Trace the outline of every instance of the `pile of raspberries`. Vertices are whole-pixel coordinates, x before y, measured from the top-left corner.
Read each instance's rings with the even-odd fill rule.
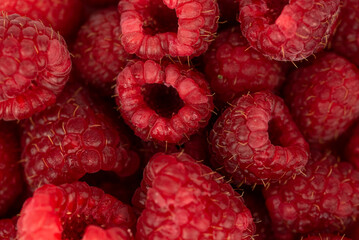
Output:
[[[0,0],[0,240],[337,240],[359,240],[359,0]]]

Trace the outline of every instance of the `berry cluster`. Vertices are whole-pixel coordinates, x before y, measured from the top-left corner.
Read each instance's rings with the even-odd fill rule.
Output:
[[[0,240],[254,240],[359,240],[359,0],[7,0],[0,0]]]

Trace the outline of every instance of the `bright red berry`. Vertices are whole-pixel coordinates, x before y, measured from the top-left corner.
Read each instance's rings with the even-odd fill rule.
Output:
[[[0,87],[0,119],[8,120],[23,119],[27,118],[35,113],[43,110],[48,106],[54,103],[57,95],[61,92],[68,79],[71,68],[71,62],[70,55],[65,42],[63,38],[59,35],[50,27],[45,27],[43,23],[24,17],[14,14],[9,16],[4,14],[0,16],[0,82],[2,83]]]
[[[44,184],[49,183],[57,185],[78,180],[87,173],[94,173],[101,170],[108,171],[112,171],[122,176],[126,176],[130,175],[137,170],[139,163],[138,157],[136,153],[129,149],[129,143],[124,135],[122,136],[112,119],[106,115],[103,106],[99,105],[99,100],[92,99],[88,91],[83,87],[76,84],[69,84],[64,91],[59,97],[57,103],[23,123],[22,143],[23,147],[22,157],[27,181],[30,186],[34,189]]]
[[[117,236],[117,238],[108,237],[106,240],[119,239],[124,233],[129,231],[128,237],[123,240],[130,240],[130,232],[136,220],[131,208],[110,195],[106,194],[100,189],[95,187],[91,187],[85,183],[81,182],[75,182],[70,184],[65,184],[58,186],[47,184],[35,191],[33,197],[26,200],[20,213],[20,217],[17,224],[18,232],[16,237],[20,240],[45,239],[50,240],[73,239],[104,239],[99,237],[103,234],[93,227],[93,225],[106,229],[106,236]],[[97,238],[92,234],[99,234]],[[118,230],[119,228],[125,231]]]
[[[121,27],[123,35],[121,41],[126,51],[132,54],[135,54],[141,58],[148,59],[159,60],[166,56],[175,57],[183,57],[187,56],[192,57],[198,56],[205,52],[213,39],[214,39],[218,24],[219,14],[218,5],[215,0],[190,0],[186,1],[172,0],[144,0],[140,1],[136,0],[120,0],[118,7],[121,17]]]
[[[184,153],[177,153],[169,155],[158,153],[151,159],[144,172],[144,177],[141,186],[137,191],[133,200],[134,205],[144,209],[138,219],[137,226],[136,239],[214,239],[218,240],[225,239],[251,239],[255,232],[255,228],[251,214],[244,204],[242,199],[239,194],[235,192],[229,184],[224,181],[223,177],[206,166],[196,162],[188,155]]]
[[[260,0],[240,0],[240,10],[239,19],[243,33],[252,47],[267,56],[276,60],[285,61],[295,61],[307,58],[314,53],[318,52],[326,47],[329,38],[334,31],[338,18],[340,7],[340,0],[294,0],[290,1],[286,0]]]
[[[359,71],[354,64],[343,58],[333,53],[325,53],[314,61],[311,65],[300,68],[294,71],[290,76],[284,91],[285,99],[290,109],[291,113],[299,128],[309,143],[326,143],[337,139],[353,122],[359,115]]]
[[[116,92],[117,96],[116,100],[123,118],[127,123],[134,130],[135,134],[145,141],[153,141],[164,144],[169,143],[181,144],[200,129],[206,126],[210,117],[214,107],[212,98],[208,84],[200,73],[178,64],[165,63],[159,64],[151,60],[146,61],[137,61],[130,64],[121,72],[117,78]]]
[[[223,169],[236,183],[255,184],[266,184],[270,182],[284,181],[301,171],[307,163],[309,154],[309,147],[305,140],[299,131],[282,99],[272,93],[268,92],[259,92],[245,95],[235,100],[222,114],[215,124],[210,134],[209,140],[211,144],[212,156],[212,161],[216,167],[224,167]]]

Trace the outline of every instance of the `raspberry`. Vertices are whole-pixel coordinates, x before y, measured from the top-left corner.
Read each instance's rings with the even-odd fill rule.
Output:
[[[171,0],[145,0],[141,1],[133,0],[121,0],[118,6],[121,16],[121,27],[123,35],[121,41],[126,51],[132,54],[135,54],[141,58],[148,59],[159,60],[166,56],[177,57],[182,57],[186,56],[193,57],[198,56],[205,52],[213,39],[218,26],[219,12],[216,0],[189,0],[185,1]]]
[[[140,138],[145,141],[155,141],[163,144],[168,143],[172,143],[181,144],[200,129],[206,126],[214,108],[208,84],[201,74],[178,64],[162,63],[161,65],[150,60],[144,62],[140,61],[134,62],[130,64],[121,72],[117,78],[116,92],[117,96],[116,100],[123,118]]]
[[[334,235],[328,234],[321,234],[323,235],[316,236],[312,236],[305,238],[302,239],[305,240],[350,240],[352,239],[346,238],[343,236]]]
[[[309,147],[293,121],[289,112],[282,99],[267,91],[244,95],[233,102],[230,107],[225,110],[215,124],[210,134],[209,140],[212,145],[212,161],[214,165],[223,166],[225,171],[236,183],[255,184],[266,184],[271,182],[284,181],[301,171],[307,163]]]
[[[51,26],[55,31],[59,31],[61,35],[68,37],[75,33],[80,22],[81,18],[81,14],[82,4],[81,0],[60,0],[62,1],[54,0],[1,0],[0,5],[0,9],[9,13],[10,14],[15,13],[29,17],[44,22],[47,26]]]
[[[359,171],[355,170],[351,164],[346,162],[338,162],[337,157],[328,152],[323,153],[319,152],[312,152],[312,157],[302,175],[297,175],[295,179],[289,179],[285,185],[273,184],[264,193],[266,200],[266,204],[271,216],[277,239],[292,239],[291,234],[302,234],[314,232],[344,232],[345,230],[359,214]],[[288,238],[283,238],[285,232]]]
[[[337,29],[334,37],[332,43],[333,50],[337,53],[342,55],[349,59],[353,63],[359,66],[359,20],[358,22],[359,16],[359,6],[357,0],[344,0],[343,5],[340,16],[340,24]]]
[[[55,33],[51,28],[44,26],[41,22],[32,20],[15,14],[8,16],[4,14],[0,16],[1,27],[0,25],[0,82],[2,82],[0,89],[0,119],[11,120],[28,118],[35,113],[43,110],[48,106],[54,103],[57,95],[61,92],[68,79],[71,68],[71,61],[70,56],[63,38]]]
[[[340,0],[273,0],[240,0],[240,12],[239,19],[243,33],[252,47],[267,56],[276,60],[285,61],[295,61],[307,58],[314,53],[318,52],[326,47],[329,38],[334,31],[337,21],[339,13]]]
[[[59,97],[57,103],[39,114],[34,115],[32,119],[26,120],[23,124],[24,131],[22,137],[22,143],[23,147],[22,158],[24,162],[25,174],[29,185],[34,189],[46,183],[58,185],[63,183],[75,181],[79,179],[87,173],[94,173],[102,170],[115,172],[120,175],[125,176],[129,175],[136,171],[139,163],[139,160],[136,153],[130,150],[127,139],[121,136],[113,122],[104,112],[103,107],[90,98],[88,91],[82,87],[75,84],[69,84],[64,91]]]
[[[109,8],[97,11],[91,15],[87,21],[81,28],[79,32],[74,47],[74,63],[82,78],[87,82],[103,90],[111,96],[113,91],[111,88],[114,83],[115,79],[119,72],[126,64],[130,56],[124,49],[121,44],[121,40],[120,16],[116,8]]]
[[[110,236],[121,236],[123,232],[117,229],[120,228],[127,232],[134,226],[136,220],[131,208],[110,195],[104,193],[101,189],[89,186],[85,183],[79,182],[75,182],[71,184],[65,184],[58,186],[47,184],[35,191],[33,197],[26,200],[20,213],[20,217],[17,224],[18,231],[17,236],[19,240],[36,239],[60,240],[63,239],[75,240],[80,239],[93,239],[95,234],[100,234],[102,233],[91,225],[99,226],[106,229],[106,234]],[[106,239],[115,239],[109,237]]]
[[[133,240],[132,232],[131,231],[127,231],[122,228],[114,227],[107,230],[105,230],[101,228],[96,226],[90,225],[86,230],[86,235],[81,239],[84,240],[100,240],[98,239],[105,240]]]
[[[19,167],[18,161],[20,160],[20,156],[19,141],[15,133],[17,130],[15,124],[0,121],[0,216],[1,216],[8,211],[10,206],[11,206],[22,191],[23,184],[23,180],[21,176],[21,170]]]
[[[273,90],[279,86],[284,80],[284,70],[280,62],[272,61],[268,59],[258,52],[253,49],[249,49],[249,45],[246,39],[241,34],[238,26],[229,29],[219,34],[215,41],[211,46],[204,59],[205,63],[205,69],[206,75],[210,82],[212,88],[220,102],[225,102],[230,101],[240,94],[250,91]]]
[[[5,240],[15,240],[16,238],[17,231],[16,227],[17,217],[15,217],[11,219],[1,219],[0,222],[0,239]]]
[[[133,202],[135,206],[144,207],[143,211],[137,222],[137,230],[136,239],[235,239],[239,240],[244,239],[252,239],[255,229],[250,211],[245,206],[242,199],[239,194],[235,192],[229,184],[225,182],[221,176],[206,166],[196,162],[188,155],[184,153],[177,153],[169,155],[158,153],[151,159],[144,172],[144,177],[140,187],[137,191],[134,197]]]
[[[357,104],[359,100],[359,71],[355,66],[345,59],[333,53],[325,53],[314,61],[312,65],[298,69],[292,73],[284,92],[286,101],[299,128],[309,143],[327,143],[334,140],[348,128],[359,115],[359,105]]]

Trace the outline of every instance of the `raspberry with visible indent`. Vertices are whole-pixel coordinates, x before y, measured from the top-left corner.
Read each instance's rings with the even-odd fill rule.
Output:
[[[134,130],[135,134],[145,141],[154,141],[162,144],[171,143],[180,144],[187,140],[190,136],[206,126],[208,122],[214,107],[212,96],[210,92],[208,84],[200,73],[179,64],[164,63],[159,64],[151,60],[144,61],[138,61],[130,63],[117,77],[116,93],[117,95],[116,100],[123,118],[130,127]]]
[[[141,58],[148,59],[159,60],[166,56],[175,57],[193,57],[198,56],[205,52],[213,39],[214,39],[218,24],[219,14],[218,5],[216,0],[192,0],[186,1],[170,0],[145,0],[141,1],[133,0],[120,0],[118,7],[121,17],[121,27],[123,35],[121,41],[126,51],[132,54],[135,54]]]
[[[240,12],[239,19],[243,33],[252,47],[265,55],[276,60],[285,61],[295,61],[304,59],[317,52],[325,48],[330,37],[333,33],[337,23],[340,7],[340,0],[260,0],[240,0]]]
[[[0,219],[0,239],[5,240],[16,240],[17,229],[16,227],[17,219],[19,218],[15,217],[11,219]]]
[[[359,171],[355,170],[354,166],[347,162],[339,162],[337,157],[328,152],[312,152],[312,157],[301,175],[297,175],[295,179],[290,179],[284,185],[276,184],[272,184],[264,193],[266,200],[266,204],[270,214],[277,239],[292,239],[297,235],[305,234],[314,232],[318,233],[323,232],[339,232],[343,233],[350,224],[352,224],[359,215]]]
[[[334,235],[330,234],[322,234],[318,236],[312,236],[304,238],[302,239],[305,240],[352,240],[343,236]]]
[[[54,103],[57,95],[61,92],[68,79],[71,68],[71,59],[65,41],[60,35],[56,34],[52,28],[46,27],[40,21],[36,21],[15,14],[7,16],[3,13],[0,17],[0,83],[0,119],[9,120],[23,119],[28,118],[35,113],[43,110],[48,106]]]
[[[58,186],[47,184],[35,191],[33,197],[26,200],[21,211],[17,226],[18,229],[17,236],[19,240],[45,239],[50,240],[57,240],[66,239],[73,240],[88,239],[93,239],[93,234],[104,233],[93,226],[94,225],[103,228],[109,239],[119,239],[119,237],[124,236],[124,232],[128,232],[126,239],[131,239],[131,230],[134,226],[136,219],[130,206],[124,204],[112,196],[104,193],[100,188],[92,187],[82,182],[75,182],[70,184],[65,184]]]
[[[255,232],[255,228],[251,214],[239,194],[235,192],[229,184],[224,181],[223,177],[206,166],[196,162],[188,155],[184,153],[177,153],[169,155],[159,153],[154,155],[145,169],[141,187],[137,190],[133,199],[133,204],[143,210],[138,220],[137,225],[136,239],[214,239],[218,240],[223,239],[251,239]]]
[[[207,52],[204,58],[206,75],[214,92],[216,93],[215,97],[221,102],[231,101],[242,93],[246,93],[250,91],[273,90],[278,88],[280,84],[284,81],[285,75],[284,69],[282,63],[270,60],[265,57],[260,53],[255,50],[250,48],[248,42],[241,34],[240,28],[237,26],[229,29],[219,34],[218,36]]]
[[[25,170],[26,179],[29,185],[34,189],[44,184],[49,183],[57,185],[78,180],[87,173],[94,173],[101,170],[114,172],[121,176],[127,176],[133,174],[137,169],[139,165],[139,160],[137,154],[131,150],[126,137],[122,135],[113,121],[106,113],[103,106],[99,104],[99,100],[91,99],[89,92],[81,86],[74,84],[69,84],[64,91],[59,97],[57,103],[52,106],[41,113],[35,115],[30,119],[23,122],[22,144],[23,148],[22,157]]]
[[[83,6],[81,0],[60,0],[62,1],[54,0],[2,0],[0,3],[0,9],[11,14],[15,13],[26,16],[32,19],[41,21],[47,26],[52,27],[55,31],[59,31],[61,35],[68,37],[75,33],[79,25],[81,18],[81,11]]]
[[[268,91],[245,95],[235,100],[223,113],[217,121],[211,131],[209,139],[211,146],[212,156],[211,160],[216,167],[220,167],[224,166],[223,170],[237,183],[254,184],[266,184],[272,182],[281,181],[285,181],[302,170],[308,161],[309,151],[308,145],[295,124],[286,106],[281,98]]]
[[[21,150],[20,149],[19,142],[16,125],[12,123],[0,121],[0,216],[6,213],[23,190],[23,180],[21,172],[22,171],[19,167],[20,155]]]
[[[127,62],[131,57],[124,49],[121,43],[121,38],[120,15],[115,7],[111,7],[93,13],[79,31],[74,47],[74,63],[81,76],[84,81],[93,85],[103,90],[111,96],[113,91],[111,88],[115,83],[116,76],[125,66]]]
[[[313,143],[327,143],[336,139],[348,128],[359,115],[359,71],[354,64],[343,58],[333,53],[325,53],[314,61],[311,65],[300,68],[294,71],[290,76],[284,92],[286,102],[296,123],[308,142]]]
[[[340,15],[340,23],[333,38],[332,43],[333,50],[337,53],[342,55],[350,60],[359,67],[359,5],[357,0],[343,0],[343,4]]]

